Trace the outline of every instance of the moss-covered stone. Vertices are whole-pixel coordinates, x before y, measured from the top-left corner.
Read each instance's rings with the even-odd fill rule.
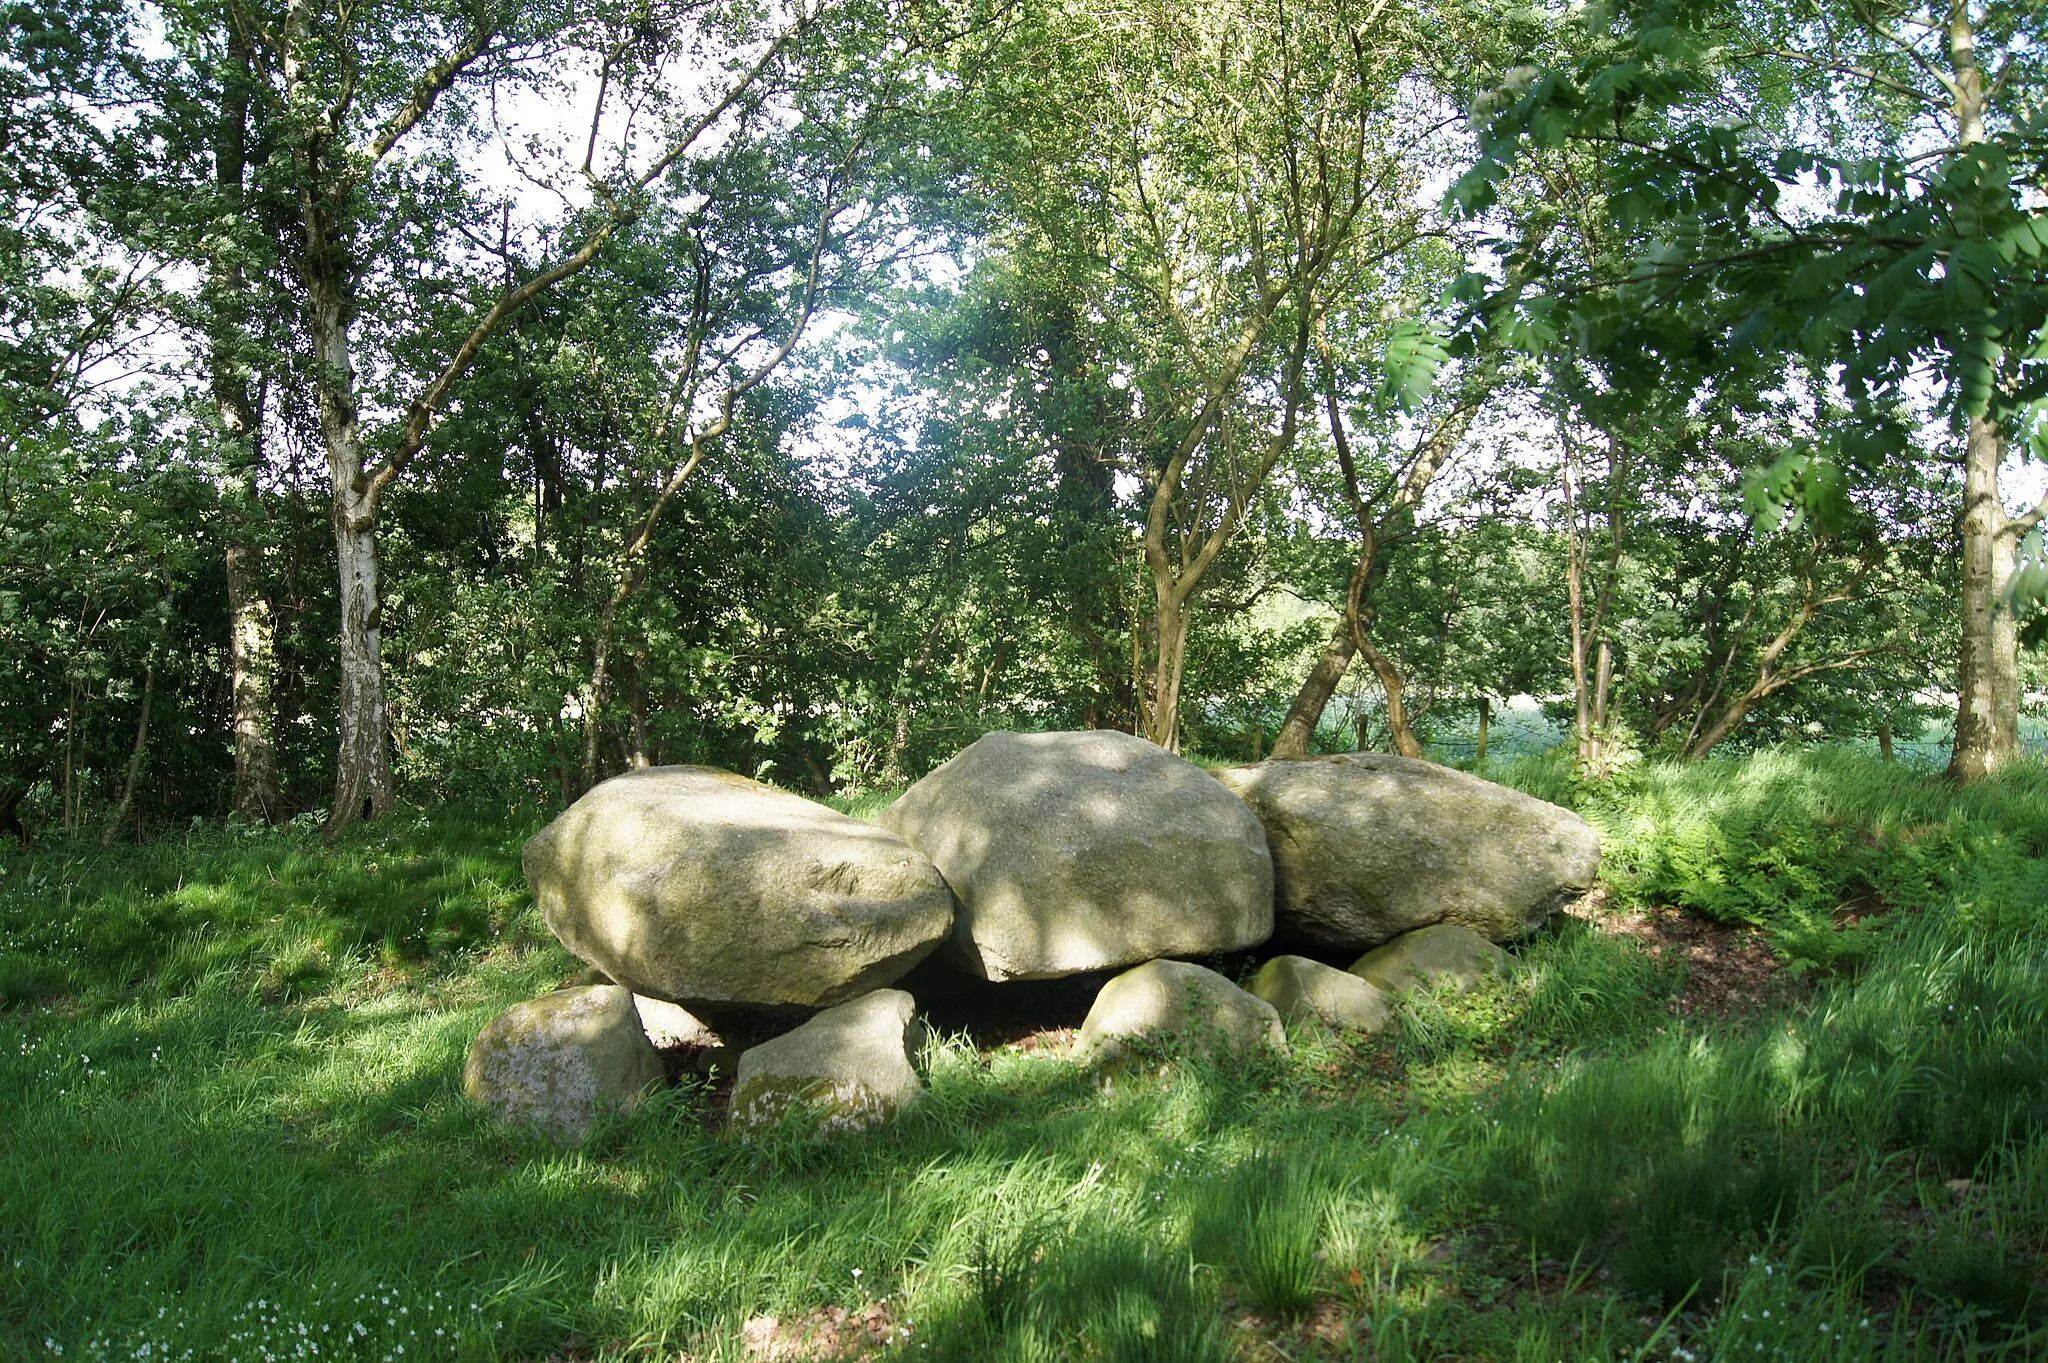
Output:
[[[1378,754],[1342,754],[1300,759],[1282,759],[1216,772],[1218,780],[1245,800],[1267,831],[1274,858],[1276,937],[1356,950],[1378,945],[1404,932],[1441,922],[1464,926],[1497,943],[1522,938],[1561,905],[1594,885],[1600,865],[1599,836],[1579,815],[1507,787],[1425,761]]]
[[[986,734],[914,785],[880,819],[933,861],[961,901],[946,957],[973,977],[991,980],[1054,978],[1169,956],[1240,950],[1265,941],[1273,929],[1272,860],[1260,822],[1197,766],[1140,738],[1112,731]]]
[[[932,864],[895,835],[795,795],[725,772],[699,767],[662,767],[624,774],[596,786],[526,844],[523,867],[547,924],[569,949],[633,991],[713,1017],[720,1008],[813,1008],[841,1002],[895,981],[937,947],[953,927],[954,897]]]
[[[1420,929],[1400,936],[1360,958],[1349,968],[1351,973],[1391,995],[1406,995],[1422,989],[1450,986],[1462,993],[1473,990],[1488,976],[1507,972],[1511,960],[1500,948],[1465,927],[1445,924]]]
[[[535,1126],[564,1143],[579,1143],[602,1111],[629,1109],[664,1076],[661,1060],[644,1033],[630,990],[617,986],[594,986],[562,990],[510,1007],[487,1024],[469,1051],[464,1076],[465,1093],[505,1120]]]
[[[1132,1041],[1144,1037],[1168,1040],[1208,1054],[1267,1046],[1284,1047],[1287,1039],[1279,1014],[1272,1005],[1246,992],[1216,972],[1185,962],[1157,959],[1116,976],[1103,985],[1080,1030],[1078,1044],[1082,1057],[1101,1066],[1115,1064]]]
[[[751,1048],[740,1057],[731,1102],[731,1124],[744,1133],[771,1131],[794,1115],[814,1123],[820,1135],[856,1130],[886,1122],[918,1100],[923,1086],[913,1060],[924,1039],[912,996],[900,990],[881,990],[822,1012],[793,1031]]]
[[[1288,1027],[1316,1019],[1330,1026],[1366,1032],[1378,1031],[1395,1021],[1394,1000],[1385,992],[1357,975],[1296,955],[1282,955],[1266,962],[1248,985],[1248,992],[1272,1005]]]

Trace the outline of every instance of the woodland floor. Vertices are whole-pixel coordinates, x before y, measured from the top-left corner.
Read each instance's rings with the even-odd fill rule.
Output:
[[[1905,769],[1826,752],[1761,755],[1665,772],[1584,804],[1607,845],[1608,889],[1522,946],[1515,976],[1470,996],[1421,999],[1397,1031],[1365,1038],[1297,1029],[1286,1056],[1222,1065],[1161,1053],[1156,1075],[1103,1090],[1069,1055],[1095,979],[931,998],[928,1097],[891,1128],[823,1144],[794,1129],[751,1142],[721,1128],[718,1086],[745,1034],[672,1057],[676,1086],[568,1152],[489,1122],[460,1097],[460,1061],[484,1019],[577,970],[539,923],[517,875],[517,848],[542,811],[404,813],[331,846],[310,831],[200,828],[141,847],[0,853],[0,1085],[14,1100],[0,1131],[0,1357],[85,1359],[652,1360],[1272,1361],[2032,1358],[2048,1347],[2048,772],[1959,793]],[[1568,797],[1551,768],[1497,772],[1548,798]]]

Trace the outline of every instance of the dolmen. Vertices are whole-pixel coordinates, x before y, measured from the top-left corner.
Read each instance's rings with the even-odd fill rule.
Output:
[[[1108,1080],[1167,1040],[1215,1055],[1285,1046],[1287,1028],[1312,1025],[1369,1032],[1394,1025],[1403,997],[1428,988],[1469,989],[1509,967],[1504,951],[1597,880],[1599,838],[1576,814],[1474,776],[1413,759],[1367,754],[1281,759],[1211,772],[1130,734],[1100,731],[986,734],[914,784],[872,824],[733,773],[689,765],[633,771],[596,786],[526,844],[522,865],[546,924],[591,969],[578,987],[515,1006],[483,1029],[465,1069],[465,1090],[489,1110],[569,1144],[583,1139],[603,1111],[629,1109],[663,1074],[660,1046],[701,1043],[726,1019],[767,1019],[780,1033],[738,1054],[727,1119],[737,1132],[855,1130],[889,1120],[918,1101],[925,1030],[906,984],[943,974],[974,988],[1111,971],[1076,1041],[1076,1056]],[[1244,987],[1197,963],[1269,948]],[[1364,952],[1348,971],[1288,950],[1317,954]]]

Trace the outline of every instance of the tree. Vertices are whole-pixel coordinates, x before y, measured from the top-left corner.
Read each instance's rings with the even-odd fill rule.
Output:
[[[831,35],[805,69],[806,47],[791,46],[799,78],[778,105],[758,100],[719,147],[702,157],[679,156],[668,173],[691,207],[646,223],[644,281],[668,268],[672,329],[654,348],[672,374],[640,419],[647,461],[647,491],[616,553],[592,645],[592,667],[580,699],[585,736],[580,777],[586,787],[599,779],[599,735],[611,688],[611,656],[621,610],[639,589],[664,511],[710,455],[745,419],[744,405],[786,365],[821,307],[845,306],[889,272],[907,224],[892,201],[909,190],[902,165],[884,169],[917,120],[914,93],[927,56],[898,23],[849,25]]]
[[[1819,502],[1841,486],[1830,467],[1873,476],[1906,452],[1906,435],[1890,414],[1922,378],[1936,378],[1963,447],[1962,557],[1957,729],[1951,774],[1968,781],[1998,768],[2018,751],[2014,613],[1998,604],[2010,594],[2017,543],[2048,514],[2048,505],[2006,518],[1996,481],[2012,437],[2031,430],[2048,381],[2048,353],[2039,344],[2048,312],[2048,213],[2033,203],[2027,179],[2048,149],[2048,131],[2030,101],[2048,73],[2027,6],[1977,0],[1803,0],[1762,6],[1726,0],[1657,0],[1596,11],[1577,48],[1491,97],[1484,155],[1455,192],[1469,209],[1482,209],[1525,148],[1572,140],[1610,148],[1616,174],[1613,219],[1659,237],[1622,272],[1501,292],[1490,305],[1510,333],[1541,343],[1569,331],[1598,351],[1627,359],[1626,376],[1637,392],[1658,386],[1667,363],[1710,355],[1724,366],[1795,355],[1837,376],[1853,416],[1825,448],[1790,453],[1755,482],[1758,504]]]
[[[990,115],[1032,130],[1028,150],[993,166],[1030,251],[1073,298],[1074,313],[1104,318],[1115,365],[1135,397],[1124,466],[1143,484],[1143,547],[1151,600],[1149,640],[1140,640],[1141,728],[1164,747],[1178,748],[1189,629],[1203,583],[1295,440],[1314,399],[1313,336],[1330,311],[1369,305],[1378,275],[1425,230],[1426,214],[1409,193],[1440,121],[1403,81],[1416,70],[1409,31],[1338,1],[1303,5],[1230,0],[1190,9],[1140,3],[1078,4],[1012,27],[976,69]]]
[[[1296,693],[1274,743],[1273,756],[1305,757],[1325,709],[1355,654],[1363,654],[1383,692],[1391,740],[1400,755],[1420,758],[1424,750],[1405,709],[1403,671],[1368,637],[1374,614],[1366,608],[1373,588],[1403,538],[1412,535],[1431,486],[1448,465],[1495,388],[1501,371],[1498,355],[1486,357],[1463,372],[1456,387],[1426,416],[1404,456],[1375,472],[1370,484],[1362,477],[1342,408],[1336,358],[1323,346],[1325,415],[1342,478],[1340,514],[1358,527],[1355,558],[1344,589],[1339,620],[1329,640]]]
[[[737,14],[598,9],[568,27],[549,13],[508,3],[434,8],[350,5],[329,11],[310,0],[289,0],[281,14],[233,3],[222,17],[246,42],[264,138],[276,150],[267,163],[295,207],[281,250],[303,329],[327,467],[340,595],[338,753],[331,828],[384,809],[392,796],[385,681],[381,662],[378,519],[387,491],[412,466],[490,340],[525,304],[588,267],[610,239],[635,221],[671,166],[727,120],[778,62],[807,15],[798,10],[793,26],[768,30]],[[592,82],[587,136],[538,172],[555,193],[587,204],[540,250],[540,263],[498,283],[449,260],[424,209],[472,216],[478,207],[456,170],[456,147],[479,130],[476,99],[486,90],[532,83],[528,69],[541,71],[543,91],[566,93],[572,59]],[[695,71],[700,47],[711,49],[716,76],[689,94],[676,87],[679,67]],[[375,317],[367,374],[362,370],[365,315]],[[211,82],[229,100],[240,97],[232,80]]]

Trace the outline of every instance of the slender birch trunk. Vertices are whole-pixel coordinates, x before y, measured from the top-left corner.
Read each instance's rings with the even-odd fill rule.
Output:
[[[337,475],[333,519],[340,587],[340,691],[338,711],[338,755],[332,820],[337,826],[358,818],[370,818],[388,811],[393,799],[386,696],[381,661],[381,612],[374,502],[356,495]]]
[[[377,531],[380,489],[367,474],[362,455],[349,331],[353,307],[346,295],[346,280],[309,248],[310,295],[309,322],[319,373],[319,410],[330,475],[330,515],[336,550],[339,596],[339,686],[336,781],[330,814],[330,829],[387,812],[393,800],[386,697],[381,655],[381,609]]]
[[[1997,424],[1987,417],[1969,418],[1962,517],[1961,631],[1957,667],[1957,717],[1949,776],[1963,782],[1980,779],[2012,761],[2018,752],[2018,691],[2016,623],[2011,610],[2002,608],[1998,595],[2014,569],[2016,547],[2007,530],[1997,479],[2005,443]]]
[[[1989,775],[2018,756],[2017,626],[2011,610],[2000,607],[1999,596],[2014,570],[2017,544],[2009,529],[1999,490],[1999,467],[2007,450],[2003,433],[1992,416],[1970,415],[1965,443],[1965,486],[1961,528],[1962,550],[1961,634],[1957,670],[1957,716],[1949,775],[1966,783]],[[1976,53],[1976,37],[1968,5],[1958,0],[1951,7],[1948,36],[1957,145],[1966,148],[1985,142],[1989,93]]]

